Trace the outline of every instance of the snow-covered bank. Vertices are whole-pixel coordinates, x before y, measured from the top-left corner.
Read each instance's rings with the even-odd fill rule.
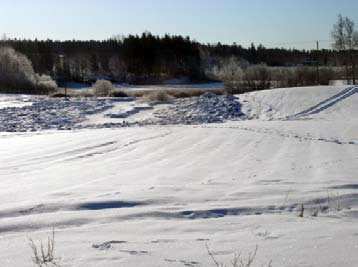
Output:
[[[205,245],[209,246],[219,261],[229,265],[233,254],[241,251],[243,256],[259,247],[254,266],[267,265],[272,259],[272,266],[356,266],[358,262],[358,194],[357,190],[358,156],[358,128],[356,108],[357,96],[354,90],[337,87],[318,87],[314,88],[294,88],[257,92],[238,96],[234,110],[242,112],[247,116],[223,119],[221,123],[185,125],[181,122],[163,125],[105,129],[78,129],[74,131],[40,131],[28,133],[0,133],[0,232],[1,266],[32,266],[27,237],[45,240],[50,233],[53,225],[56,229],[56,253],[62,266],[215,266],[207,253]],[[104,111],[85,117],[95,124],[103,124],[104,120],[144,120],[155,117],[155,112],[164,113],[168,119],[177,118],[182,111],[201,110],[200,100],[189,99],[184,103],[160,105],[134,112],[140,103],[129,101],[113,103]],[[205,102],[205,111],[212,110],[213,104]],[[303,217],[298,217],[303,203],[304,207]],[[219,105],[216,116],[222,114]]]
[[[243,112],[249,117],[253,119],[273,120],[282,119],[311,119],[334,120],[358,120],[358,107],[357,103],[358,99],[358,87],[348,86],[320,86],[318,87],[288,88],[260,91],[240,95],[240,100],[243,104]]]

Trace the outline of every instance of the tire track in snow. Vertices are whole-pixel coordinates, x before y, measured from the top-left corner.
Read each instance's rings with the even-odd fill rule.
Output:
[[[324,142],[333,144],[344,145],[358,145],[358,142],[354,141],[342,141],[334,138],[330,139],[326,138],[318,137],[317,138],[308,136],[300,135],[295,133],[289,134],[282,131],[272,130],[268,128],[253,128],[238,126],[218,126],[204,125],[206,126],[201,126],[201,128],[223,129],[228,129],[235,130],[246,131],[264,134],[280,136],[280,137],[296,139],[300,141],[313,141]]]
[[[358,93],[358,87],[353,86],[345,89],[332,96],[327,99],[322,101],[316,105],[303,111],[291,116],[287,117],[288,120],[297,119],[306,116],[317,114],[333,106],[339,102],[357,93]]]
[[[107,142],[85,147],[45,156],[41,157],[33,158],[24,163],[22,163],[19,165],[12,165],[0,168],[0,172],[4,171],[7,174],[15,173],[26,168],[32,167],[34,166],[39,167],[44,165],[47,166],[63,162],[71,162],[69,161],[84,159],[95,156],[99,156],[119,150],[123,148],[143,142],[166,137],[173,133],[169,128],[166,128],[167,132],[148,137],[132,140],[124,144],[120,144],[120,142],[116,140],[109,141]],[[15,169],[17,170],[13,172],[8,171]]]

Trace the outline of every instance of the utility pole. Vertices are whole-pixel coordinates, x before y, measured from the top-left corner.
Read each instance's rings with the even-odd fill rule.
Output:
[[[63,76],[64,68],[64,60],[65,56],[62,54],[59,55],[61,68],[62,69],[61,71]],[[67,99],[67,84],[65,87],[65,92],[64,90],[65,95],[65,99]]]
[[[319,64],[319,41],[316,41],[317,54],[316,63],[316,73],[317,81],[317,85],[320,85],[320,79]]]
[[[354,86],[355,84],[355,64],[354,51],[350,50],[352,51],[350,51],[351,55],[352,71],[352,82]]]

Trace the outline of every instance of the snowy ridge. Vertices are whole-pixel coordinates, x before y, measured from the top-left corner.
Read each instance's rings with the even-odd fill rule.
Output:
[[[358,87],[349,87],[334,95],[312,107],[308,109],[298,113],[288,118],[300,118],[305,116],[309,116],[315,114],[317,114],[333,106],[339,102],[357,93],[358,93]]]
[[[321,86],[319,87],[287,88],[282,89],[268,90],[256,92],[240,95],[240,100],[243,104],[243,112],[251,119],[269,120],[314,119],[324,119],[322,120],[332,119],[336,120],[341,118],[350,119],[358,119],[353,115],[358,113],[358,108],[356,104],[357,100],[357,87],[327,86]]]

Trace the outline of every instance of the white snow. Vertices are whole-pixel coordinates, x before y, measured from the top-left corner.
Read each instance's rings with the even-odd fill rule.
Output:
[[[31,97],[26,95],[1,95],[0,100],[0,109],[11,107],[21,107],[28,106],[32,105]]]
[[[229,266],[234,253],[240,253],[245,257],[258,246],[258,253],[253,266],[267,265],[272,259],[272,266],[358,266],[358,260],[358,156],[357,89],[333,86],[329,87],[291,88],[249,93],[234,98],[213,96],[181,100],[154,106],[130,99],[119,101],[112,99],[76,99],[66,103],[61,100],[33,97],[31,107],[8,108],[0,109],[1,126],[0,141],[0,247],[1,251],[0,266],[33,266],[27,238],[46,241],[54,225],[56,232],[56,254],[62,266],[215,266],[206,250],[207,244],[219,261]],[[47,127],[60,110],[73,130],[59,131],[57,127]],[[8,133],[6,117],[16,121],[16,132]],[[42,114],[43,124],[37,122],[32,114]],[[303,219],[298,216],[302,203],[305,210]],[[182,121],[190,114],[193,121]],[[132,127],[123,127],[123,119]],[[213,124],[211,118],[220,118]],[[24,124],[18,117],[23,114]],[[37,131],[31,132],[19,132],[33,129]],[[30,123],[39,126],[27,127]]]

